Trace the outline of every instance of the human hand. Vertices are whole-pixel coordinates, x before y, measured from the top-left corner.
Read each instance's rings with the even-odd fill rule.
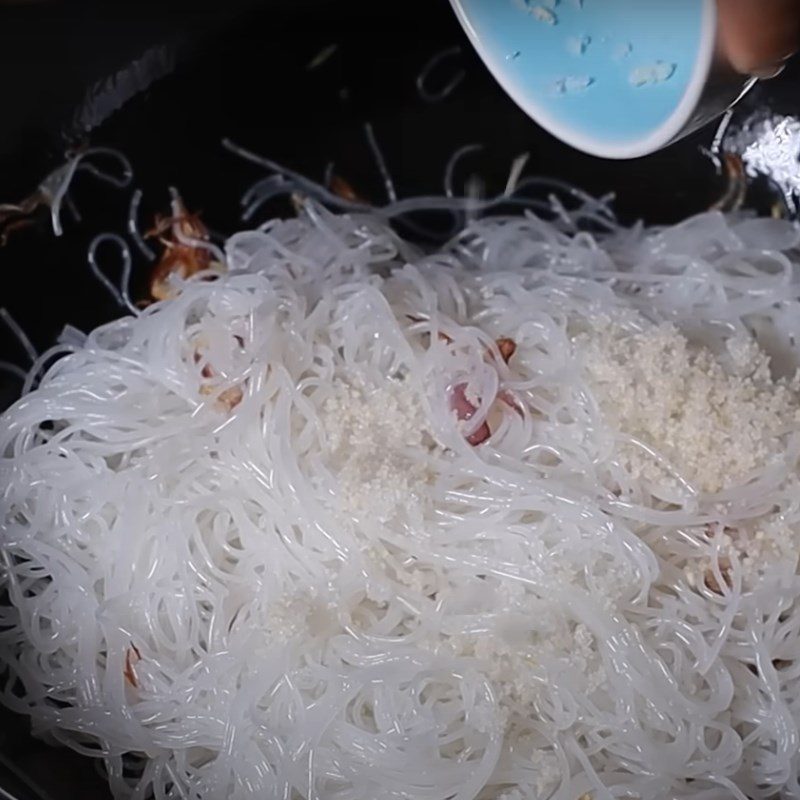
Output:
[[[721,46],[730,63],[737,71],[761,78],[775,77],[782,71],[785,61],[798,50],[800,43],[800,0],[717,0],[720,22]]]

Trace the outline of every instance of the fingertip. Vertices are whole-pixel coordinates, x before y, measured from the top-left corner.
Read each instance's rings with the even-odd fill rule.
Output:
[[[774,65],[750,70],[749,74],[760,80],[769,80],[777,77],[784,71],[786,67],[785,63],[781,63]]]
[[[731,67],[741,74],[754,76],[763,79],[773,78],[780,74],[783,64],[796,52],[800,38],[800,2],[796,0],[717,0],[719,12],[719,46]]]

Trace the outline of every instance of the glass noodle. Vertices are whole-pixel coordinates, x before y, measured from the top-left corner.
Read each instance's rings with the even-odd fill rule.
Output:
[[[177,296],[81,336],[70,329],[59,360],[35,365],[42,380],[0,418],[0,568],[11,605],[0,607],[3,702],[33,719],[35,732],[102,760],[118,798],[316,798],[328,800],[422,800],[632,798],[800,797],[800,588],[796,560],[800,506],[797,427],[786,427],[764,466],[714,495],[698,490],[678,458],[655,452],[680,480],[659,488],[626,470],[618,448],[632,443],[610,423],[586,374],[584,343],[604,320],[615,319],[631,335],[667,321],[718,355],[730,339],[756,337],[772,355],[775,375],[793,375],[800,329],[798,231],[791,223],[707,213],[671,228],[622,227],[591,198],[548,221],[531,213],[474,220],[443,249],[427,253],[398,238],[387,223],[405,201],[391,200],[386,209],[327,209],[308,200],[296,219],[272,220],[227,240],[225,276],[181,282]],[[792,531],[788,557],[751,564],[731,543],[732,532],[764,520]],[[453,412],[455,391],[473,407],[468,419]],[[517,345],[507,364],[498,349],[503,336]],[[492,435],[476,447],[470,441],[486,424]],[[285,181],[272,181],[263,192],[283,191]]]

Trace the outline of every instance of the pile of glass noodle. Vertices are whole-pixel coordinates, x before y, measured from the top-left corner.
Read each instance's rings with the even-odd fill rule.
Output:
[[[227,240],[223,268],[175,283],[172,297],[80,337],[72,330],[37,385],[0,418],[2,577],[10,602],[2,606],[3,701],[32,717],[35,733],[101,759],[118,798],[304,798],[320,800],[530,800],[800,797],[800,594],[799,387],[795,375],[800,327],[798,229],[788,222],[708,213],[670,229],[622,228],[596,203],[545,220],[531,213],[474,220],[445,247],[431,254],[400,239],[377,210],[336,214],[308,201],[296,218],[272,221]]]

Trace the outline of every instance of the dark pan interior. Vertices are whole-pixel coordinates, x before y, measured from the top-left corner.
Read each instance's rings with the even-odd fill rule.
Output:
[[[69,115],[70,92],[59,90],[59,81],[87,82],[98,68],[92,59],[134,58],[142,47],[178,30],[189,43],[188,56],[177,71],[122,108],[88,136],[90,143],[120,148],[136,169],[133,186],[143,189],[142,224],[169,203],[166,187],[174,184],[213,230],[229,234],[240,225],[238,197],[263,172],[225,152],[219,144],[224,135],[320,181],[329,162],[364,198],[383,203],[385,189],[364,132],[370,122],[401,196],[441,193],[445,166],[455,149],[474,142],[484,147],[464,161],[454,180],[459,190],[472,172],[484,178],[489,195],[503,190],[513,158],[530,152],[526,173],[557,177],[599,195],[615,191],[617,212],[624,221],[671,222],[708,207],[723,190],[723,182],[700,147],[710,143],[714,130],[706,130],[655,156],[631,162],[602,161],[578,154],[537,129],[499,89],[472,51],[445,0],[407,0],[401,3],[266,1],[254,6],[238,1],[209,12],[193,5],[117,3],[113,12],[81,3],[14,11],[0,26],[0,57],[15,77],[6,108],[0,166],[0,202],[17,200],[63,160],[62,124]],[[36,225],[15,234],[0,252],[0,300],[42,351],[67,322],[87,330],[122,313],[86,267],[86,245],[100,231],[124,232],[131,189],[119,191],[83,175],[76,181],[73,196],[83,218],[79,223],[66,212],[64,237],[54,239],[45,213],[36,218]],[[8,761],[33,774],[53,798],[105,797],[103,783],[81,759],[40,745],[27,737],[25,721],[1,718],[0,751]],[[795,66],[778,82],[759,89],[746,100],[748,110],[762,105],[793,112],[800,71]],[[463,69],[463,81],[440,103],[422,99],[416,84],[419,73],[435,54],[455,46],[461,49],[431,74],[430,87],[444,85]],[[26,367],[25,354],[12,335],[0,325],[0,358]],[[0,406],[8,404],[20,386],[0,372]],[[143,259],[134,268],[134,297],[144,297],[147,269]],[[308,69],[315,57],[334,44],[336,48],[321,65]]]

